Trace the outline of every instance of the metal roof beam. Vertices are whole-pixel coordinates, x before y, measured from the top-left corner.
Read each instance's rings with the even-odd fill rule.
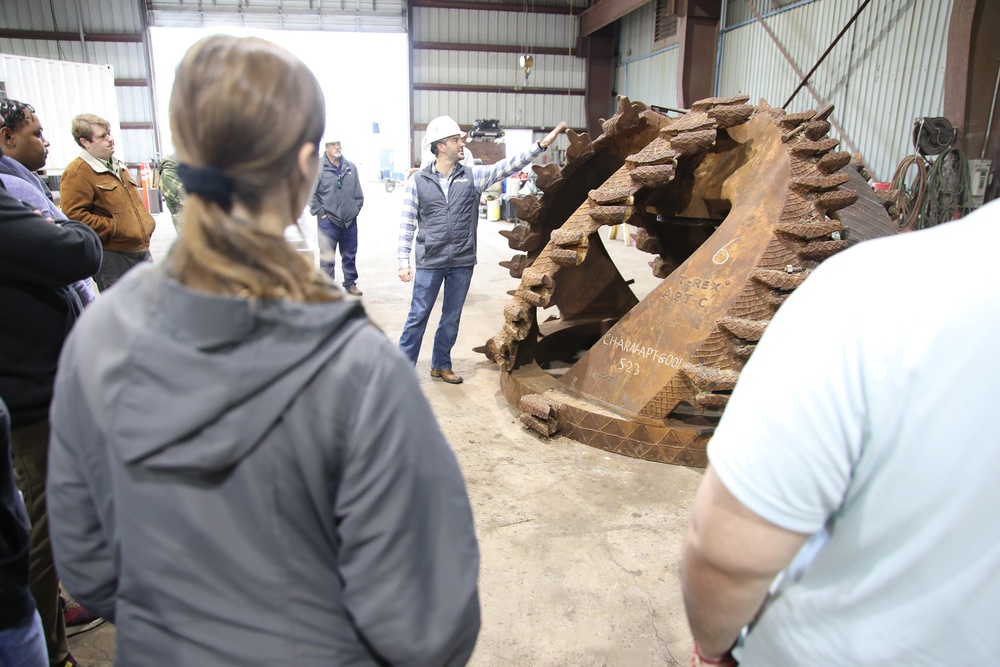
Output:
[[[568,56],[576,55],[567,48],[555,47],[527,47],[514,45],[466,44],[437,42],[413,42],[413,49],[430,50],[509,53],[530,53],[536,55],[553,55]]]
[[[77,42],[81,41],[80,33],[68,32],[0,29],[0,38],[53,41],[70,41]],[[139,33],[90,33],[84,32],[84,38],[89,42],[143,43],[143,35]]]
[[[418,91],[465,92],[499,93],[522,94],[539,94],[584,96],[585,91],[582,89],[526,87],[517,88],[508,86],[437,84],[436,84],[413,84],[412,89]]]
[[[583,11],[580,15],[580,37],[585,37],[595,32],[601,28],[617,20],[648,3],[650,0],[602,0]]]
[[[462,0],[413,0],[413,7],[422,8],[451,9],[461,9],[483,11],[518,12],[541,14],[548,14],[569,15],[575,13],[571,6],[525,5],[477,2]]]

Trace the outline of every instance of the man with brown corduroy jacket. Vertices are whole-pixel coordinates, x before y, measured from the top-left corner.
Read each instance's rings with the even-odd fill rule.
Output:
[[[109,121],[93,114],[80,114],[72,120],[72,136],[82,149],[80,156],[71,162],[63,173],[60,188],[62,209],[68,218],[84,222],[98,233],[103,247],[103,261],[101,269],[94,278],[100,290],[106,290],[131,268],[144,261],[152,261],[149,249],[150,239],[155,226],[155,221],[143,204],[137,184],[124,164],[114,156],[115,142],[111,135]]]

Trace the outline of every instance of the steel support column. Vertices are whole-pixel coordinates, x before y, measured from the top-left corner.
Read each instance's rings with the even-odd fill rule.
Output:
[[[585,108],[587,129],[591,137],[595,138],[603,132],[600,119],[611,117],[613,110],[613,101],[612,96],[614,72],[614,56],[615,28],[613,23],[603,27],[581,39],[582,45],[581,51],[584,55],[586,62],[586,71]]]

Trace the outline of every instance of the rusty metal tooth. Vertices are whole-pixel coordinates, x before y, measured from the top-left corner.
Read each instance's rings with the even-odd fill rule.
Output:
[[[577,266],[583,263],[586,256],[586,248],[554,248],[549,253],[550,258],[557,263],[563,266]]]
[[[626,158],[626,164],[630,166],[636,166],[652,164],[659,164],[675,162],[678,154],[672,149],[668,138],[664,137],[659,137],[637,153],[630,155]]]
[[[700,389],[710,392],[730,390],[734,388],[739,377],[739,372],[731,369],[724,369],[719,367],[687,363],[679,370],[690,382]]]
[[[640,185],[652,187],[664,185],[674,178],[676,168],[674,164],[670,163],[666,164],[639,166],[629,171],[629,177],[635,182]]]
[[[542,420],[548,420],[558,416],[558,405],[554,405],[541,395],[537,394],[525,394],[519,400],[519,408],[521,412],[529,413]]]
[[[534,307],[547,307],[551,298],[551,293],[547,291],[539,292],[527,289],[521,288],[517,291],[518,298],[519,297]]]
[[[505,305],[503,313],[505,321],[526,321],[530,322],[533,318],[533,312],[529,304],[518,298],[515,298],[508,301]]]
[[[534,165],[533,170],[536,176],[535,183],[538,188],[543,192],[548,193],[554,192],[558,186],[561,186],[564,180],[560,168],[554,163],[550,163],[543,165]]]
[[[499,262],[499,265],[508,269],[512,278],[520,279],[524,269],[529,263],[527,255],[519,254],[514,256],[513,256],[511,260]]]
[[[646,105],[640,102],[633,103],[627,96],[621,96],[619,100],[617,113],[609,119],[599,119],[603,134],[608,137],[614,137],[618,132],[629,129],[632,126],[639,120],[640,113],[648,108]]]
[[[568,162],[573,162],[579,160],[584,160],[594,155],[595,151],[592,141],[587,133],[578,134],[571,129],[567,129],[566,134],[569,141],[569,145],[566,152],[566,158]]]
[[[561,247],[574,246],[587,246],[589,242],[588,237],[583,231],[578,229],[568,230],[557,229],[552,232],[550,239],[552,243]]]
[[[766,269],[756,269],[749,274],[752,279],[772,289],[787,291],[793,290],[799,286],[804,281],[807,276],[807,272],[803,272],[789,273],[785,271]]]
[[[848,152],[830,152],[819,159],[816,165],[818,169],[822,172],[830,174],[838,171],[847,165],[851,159],[851,154]]]
[[[703,131],[689,132],[677,135],[671,141],[671,147],[681,155],[686,156],[699,154],[709,149],[715,142],[717,134],[715,130],[701,130]]]
[[[494,362],[496,361],[497,357],[494,337],[490,337],[484,345],[474,347],[472,352],[485,355],[489,361]]]
[[[587,198],[594,204],[604,206],[619,204],[632,205],[632,188],[625,186],[617,186],[611,183],[608,183],[600,188],[590,191]]]
[[[519,420],[527,427],[536,432],[544,437],[550,437],[558,432],[559,424],[553,422],[541,420],[530,414],[524,413],[519,416]]]
[[[857,192],[850,190],[843,189],[820,193],[815,197],[815,201],[819,209],[827,213],[841,209],[851,205],[857,201],[859,196]]]
[[[717,97],[707,98],[694,102],[691,107],[691,111],[704,111],[718,106],[739,105],[744,104],[750,100],[749,95],[741,95],[729,97]]]
[[[529,195],[519,198],[511,198],[510,202],[514,210],[516,217],[527,222],[532,223],[536,221],[542,206],[538,197],[534,195]]]
[[[639,228],[632,236],[634,240],[636,248],[643,252],[660,255],[663,251],[662,244],[657,237],[653,236],[644,228]]]
[[[518,223],[511,230],[500,230],[499,233],[503,236],[508,239],[508,246],[512,249],[528,252],[537,249],[544,241],[540,232],[534,230],[530,225]]]
[[[703,112],[692,112],[678,119],[674,122],[661,129],[659,133],[661,137],[671,138],[683,133],[710,130],[715,130],[718,126],[716,121]]]
[[[789,292],[771,291],[763,294],[762,298],[764,301],[775,309],[782,305],[791,293]]]
[[[829,220],[809,223],[805,222],[792,222],[779,224],[775,229],[776,233],[784,234],[802,240],[809,240],[826,237],[843,231],[843,224],[837,221]]]
[[[695,402],[699,408],[709,410],[722,410],[727,404],[730,396],[726,394],[718,394],[706,392],[699,392],[695,397]]]
[[[838,172],[830,175],[814,174],[804,175],[791,178],[790,183],[791,187],[801,192],[818,192],[831,190],[840,186],[850,180],[849,174]]]
[[[802,112],[787,114],[780,119],[780,126],[787,128],[794,128],[813,119],[816,114],[815,110],[808,110]]]
[[[805,136],[813,141],[821,139],[827,135],[831,129],[831,125],[828,121],[822,120],[814,120],[805,124]]]
[[[847,240],[829,240],[827,241],[815,241],[807,244],[798,250],[798,254],[802,259],[820,262],[837,253],[847,248]]]
[[[514,341],[521,341],[525,339],[532,328],[529,323],[517,322],[505,322],[503,325],[503,331],[510,340],[512,346]]]
[[[652,270],[653,275],[658,278],[663,279],[670,275],[678,266],[675,262],[659,257],[657,257],[648,263]]]
[[[707,111],[708,116],[716,121],[721,128],[728,128],[743,124],[748,121],[754,112],[754,107],[746,104],[733,104],[735,105],[717,106]]]
[[[831,138],[823,140],[815,141],[803,140],[790,146],[790,152],[801,155],[819,155],[828,152],[839,145],[839,140]]]
[[[602,206],[592,205],[588,208],[591,219],[600,224],[605,225],[613,225],[625,223],[628,219],[631,213],[631,207],[623,206]]]
[[[553,288],[554,282],[553,277],[549,274],[531,270],[532,269],[526,269],[523,273],[522,280],[522,284],[532,288],[540,286],[549,289]]]
[[[718,325],[723,329],[743,340],[754,341],[758,341],[762,335],[769,321],[755,320],[727,316],[718,320]]]
[[[830,103],[823,107],[820,111],[815,114],[815,120],[823,121],[827,120],[832,113],[835,107],[834,104]]]

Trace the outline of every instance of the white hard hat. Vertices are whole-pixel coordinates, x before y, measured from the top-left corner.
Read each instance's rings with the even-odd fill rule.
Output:
[[[331,133],[323,137],[322,144],[324,147],[330,144],[335,143],[341,143],[340,135],[336,133]]]
[[[453,136],[464,136],[465,134],[457,123],[451,118],[447,116],[441,116],[434,119],[428,124],[423,142],[423,146],[428,147],[434,143]]]

